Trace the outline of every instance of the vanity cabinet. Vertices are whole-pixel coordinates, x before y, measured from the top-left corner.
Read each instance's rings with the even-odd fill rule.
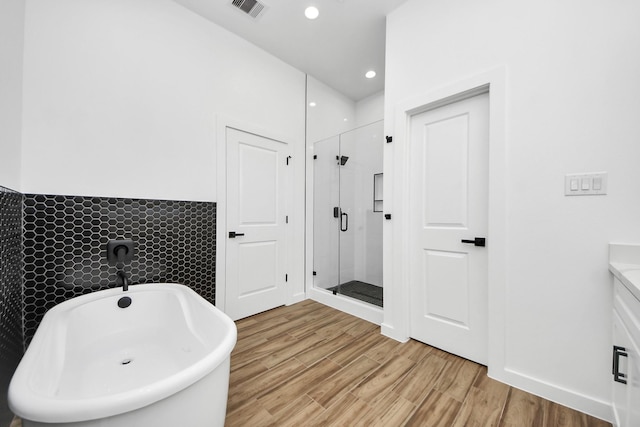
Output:
[[[623,427],[635,427],[640,426],[640,302],[619,279],[614,278],[613,334],[612,359],[612,374],[613,378],[612,399],[615,426]]]

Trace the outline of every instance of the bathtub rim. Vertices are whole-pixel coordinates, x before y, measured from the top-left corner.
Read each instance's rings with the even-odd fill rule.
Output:
[[[166,398],[190,386],[215,370],[225,359],[229,358],[237,339],[237,330],[235,324],[227,315],[200,296],[192,289],[184,285],[175,283],[150,283],[130,286],[128,292],[123,292],[121,288],[113,288],[94,292],[70,299],[51,308],[45,315],[11,380],[8,395],[9,407],[15,414],[25,419],[38,422],[53,423],[78,422],[109,417],[139,409]],[[100,299],[121,295],[133,295],[146,292],[163,290],[187,294],[221,320],[226,331],[216,347],[197,362],[178,372],[142,387],[111,395],[82,399],[62,399],[35,393],[29,385],[31,374],[29,367],[34,366],[43,349],[47,334],[51,333],[58,316],[63,316],[75,307]]]

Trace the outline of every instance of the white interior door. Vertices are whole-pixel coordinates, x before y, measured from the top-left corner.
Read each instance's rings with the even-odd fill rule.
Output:
[[[485,93],[412,116],[410,132],[411,178],[411,231],[409,236],[411,248],[410,292],[411,296],[411,336],[426,343],[482,364],[487,364],[487,247],[461,242],[468,239],[474,242],[476,237],[488,239],[488,188],[489,94]]]
[[[252,315],[285,304],[285,298],[287,249],[286,245],[287,203],[288,186],[287,171],[288,145],[282,142],[228,128],[227,133],[227,235],[218,237],[227,239],[226,251],[226,312],[234,320]]]

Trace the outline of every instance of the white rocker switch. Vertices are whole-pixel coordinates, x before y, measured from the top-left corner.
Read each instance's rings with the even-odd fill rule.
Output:
[[[590,185],[590,178],[582,178],[581,181],[581,189],[584,190],[589,190],[591,186]]]
[[[600,177],[594,177],[593,182],[593,190],[597,190],[598,191],[602,189],[602,178]]]

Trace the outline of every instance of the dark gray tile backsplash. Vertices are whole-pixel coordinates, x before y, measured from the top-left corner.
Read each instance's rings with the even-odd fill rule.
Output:
[[[133,239],[135,246],[134,259],[123,267],[132,284],[166,282],[182,283],[192,288],[211,303],[215,303],[215,232],[216,204],[208,202],[198,202],[25,194],[24,198],[23,223],[24,313],[25,341],[29,342],[46,311],[55,305],[76,296],[116,286],[116,275],[121,266],[109,265],[106,258],[106,244],[111,239]]]
[[[21,258],[22,240],[22,194],[0,186],[0,400],[0,425],[9,425],[12,415],[7,405],[6,395],[11,377],[23,354],[22,311],[22,262]]]

